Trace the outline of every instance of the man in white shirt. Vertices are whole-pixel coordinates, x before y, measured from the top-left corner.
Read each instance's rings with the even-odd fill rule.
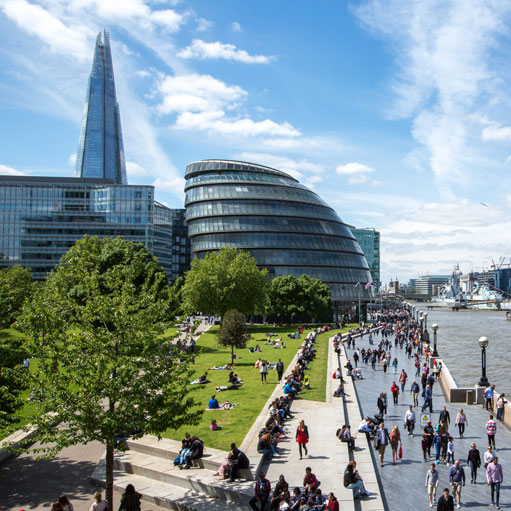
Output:
[[[413,433],[415,425],[416,419],[415,413],[412,405],[409,405],[409,409],[407,411],[405,415],[405,426],[408,430],[408,435],[412,436],[413,438]]]

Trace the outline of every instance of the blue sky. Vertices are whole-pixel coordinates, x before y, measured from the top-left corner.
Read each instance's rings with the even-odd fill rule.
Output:
[[[382,232],[382,280],[398,276],[402,281],[419,274],[448,273],[457,262],[464,271],[483,269],[502,256],[510,257],[511,197],[511,56],[511,8],[508,0],[382,0],[346,1],[266,0],[171,1],[159,0],[0,0],[0,129],[0,173],[73,176],[73,160],[77,145],[87,78],[90,71],[95,37],[103,27],[110,31],[130,183],[155,184],[157,199],[173,207],[183,207],[183,173],[188,162],[206,158],[240,159],[269,165],[294,174],[335,208],[343,220],[359,227],[372,226]]]

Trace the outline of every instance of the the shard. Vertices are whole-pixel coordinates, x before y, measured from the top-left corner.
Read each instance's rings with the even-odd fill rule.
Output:
[[[105,29],[103,39],[100,31],[97,37],[92,68],[89,79],[85,102],[83,118],[76,161],[75,177],[113,179],[118,184],[127,184],[127,178],[119,108],[116,97],[115,85],[109,35]]]

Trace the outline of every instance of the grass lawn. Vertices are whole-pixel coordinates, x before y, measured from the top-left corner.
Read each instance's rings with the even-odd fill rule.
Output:
[[[199,436],[207,446],[229,451],[231,441],[240,445],[278,382],[276,370],[269,371],[266,384],[261,384],[259,371],[254,368],[255,361],[260,357],[276,363],[280,357],[286,368],[294,357],[308,330],[303,334],[301,339],[289,339],[286,334],[296,332],[296,326],[281,327],[255,326],[249,329],[253,338],[247,346],[255,346],[258,339],[263,353],[251,353],[246,349],[235,350],[235,355],[243,357],[235,363],[234,372],[245,382],[239,390],[216,392],[215,385],[227,385],[229,370],[208,370],[209,385],[191,385],[194,397],[200,404],[200,408],[206,408],[211,395],[215,394],[220,403],[227,400],[240,405],[231,410],[205,411],[198,426],[184,426],[176,430],[167,430],[162,436],[181,440],[186,432]],[[196,350],[197,356],[195,362],[196,370],[194,375],[198,378],[208,367],[221,366],[230,362],[230,349],[219,345],[216,338],[217,327],[213,327],[199,339]],[[311,389],[300,394],[300,398],[325,401],[328,339],[333,335],[332,331],[318,336],[316,344],[317,354],[315,361],[309,365],[307,372],[311,378]],[[269,332],[276,333],[284,339],[287,348],[277,350],[261,342]],[[224,428],[219,431],[210,431],[209,426],[213,418]]]

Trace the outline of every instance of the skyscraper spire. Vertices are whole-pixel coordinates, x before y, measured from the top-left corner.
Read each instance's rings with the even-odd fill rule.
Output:
[[[83,118],[76,161],[75,176],[85,178],[99,178],[114,179],[117,184],[127,184],[127,178],[119,108],[116,98],[115,85],[109,35],[105,29],[102,42],[101,31],[97,36],[91,73],[89,79],[84,108]]]

